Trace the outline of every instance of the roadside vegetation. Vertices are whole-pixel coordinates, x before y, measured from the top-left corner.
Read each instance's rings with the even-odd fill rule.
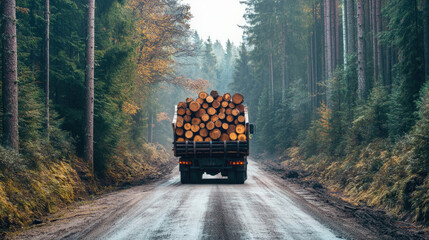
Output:
[[[429,11],[427,1],[346,0],[342,1],[326,0],[304,1],[249,1],[247,5],[247,44],[242,45],[235,67],[233,89],[244,94],[249,105],[251,118],[258,125],[253,144],[254,153],[278,157],[293,171],[306,170],[305,176],[321,182],[328,188],[336,192],[342,192],[347,200],[353,203],[377,207],[418,223],[429,224],[429,117],[428,113],[429,105],[428,79],[429,65]]]

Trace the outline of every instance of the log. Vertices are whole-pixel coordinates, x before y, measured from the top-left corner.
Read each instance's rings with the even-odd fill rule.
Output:
[[[190,130],[192,125],[190,123],[186,123],[184,126],[184,129],[188,131],[189,130]]]
[[[207,114],[205,114],[201,116],[201,120],[204,122],[206,122],[210,120],[210,116]]]
[[[239,134],[244,134],[245,130],[245,126],[240,124],[236,126],[236,132]]]
[[[212,130],[216,127],[215,126],[214,122],[210,121],[206,123],[206,127],[208,130]]]
[[[197,98],[196,101],[196,103],[197,101],[200,105],[204,103],[204,100],[200,98]]]
[[[225,93],[223,96],[223,100],[227,102],[229,102],[231,99],[231,95],[229,93]]]
[[[222,122],[219,120],[218,119],[215,123],[216,128],[221,128],[222,126]]]
[[[211,104],[214,100],[215,99],[211,96],[209,96],[205,99],[207,103]]]
[[[180,116],[182,116],[186,114],[186,109],[184,108],[178,108],[177,110],[177,114]]]
[[[214,102],[213,100],[212,107],[216,109],[220,107],[220,105],[221,105],[219,101],[215,100]]]
[[[190,116],[191,114],[192,116],[192,113],[190,109],[186,109],[186,115]]]
[[[185,123],[186,122],[190,122],[191,120],[191,116],[189,115],[185,115],[184,118]]]
[[[217,112],[215,108],[211,107],[210,106],[207,110],[207,113],[210,115],[215,115]]]
[[[220,141],[229,141],[230,139],[228,134],[226,133],[222,133],[221,138],[220,136]]]
[[[229,124],[227,123],[222,123],[222,127],[224,130],[228,130],[229,126]]]
[[[180,128],[184,126],[184,121],[177,121],[176,123],[176,127]]]
[[[186,140],[183,138],[179,138],[178,137],[177,142],[184,142]]]
[[[229,104],[229,102],[227,101],[223,101],[222,100],[221,105],[223,108],[227,108]]]
[[[182,136],[184,133],[184,129],[182,128],[176,128],[176,135],[178,136]]]
[[[216,140],[220,138],[221,136],[221,131],[219,129],[215,129],[209,132],[211,133],[209,135],[211,139]]]
[[[209,142],[213,140],[209,137],[208,137],[207,138],[206,137],[204,141],[206,142]]]
[[[207,103],[203,103],[202,106],[203,109],[207,109],[209,106],[209,104]]]
[[[187,139],[191,139],[193,136],[194,135],[192,131],[186,131],[185,136]]]
[[[229,108],[234,109],[236,105],[234,103],[230,102],[228,105]]]
[[[194,141],[197,142],[202,142],[203,140],[202,136],[197,135],[194,137]]]
[[[234,122],[235,125],[238,125],[239,123],[237,119],[235,119]]]
[[[210,92],[210,96],[211,96],[215,99],[217,99],[219,97],[219,93],[215,90],[213,90]]]
[[[198,98],[205,99],[206,99],[208,95],[206,92],[200,92],[198,96],[200,97]]]
[[[200,128],[199,125],[191,125],[191,131],[195,133],[199,132]]]
[[[194,100],[191,98],[186,98],[186,103],[188,103],[188,104]]]
[[[240,113],[241,112],[237,109],[232,109],[232,115],[234,116],[238,116]]]
[[[219,102],[221,102],[223,100],[222,96],[218,96],[216,100]]]
[[[211,121],[214,122],[218,121],[219,120],[219,116],[218,115],[215,115],[211,116]]]
[[[178,103],[177,108],[187,108],[187,106],[186,102],[179,102],[179,105]]]
[[[199,118],[194,118],[191,120],[191,124],[194,125],[199,125],[201,123],[201,119]]]
[[[236,105],[236,109],[237,109],[242,113],[244,113],[245,107],[244,105],[240,104],[238,105]]]
[[[225,113],[226,109],[224,108],[220,108],[219,111],[219,113]]]
[[[232,113],[232,109],[230,108],[226,108],[225,112],[227,116],[228,115],[231,115]]]
[[[242,95],[238,93],[237,93],[233,95],[232,98],[232,102],[237,105],[243,103],[244,99],[243,95]]]
[[[227,132],[228,134],[235,133],[236,129],[236,126],[234,125],[229,125]]]
[[[181,116],[177,116],[176,121],[177,122],[183,122],[184,120],[185,119]]]
[[[194,112],[196,112],[201,108],[201,104],[196,101],[192,101],[191,103],[190,101],[189,108],[190,110]]]
[[[199,135],[201,135],[203,137],[207,137],[208,135],[208,130],[206,128],[202,128],[201,130],[200,128]]]
[[[219,113],[218,115],[219,119],[224,120],[226,116],[225,113]]]
[[[204,113],[205,115],[205,110],[202,108],[201,107],[199,111],[195,113],[195,117],[197,118],[201,118]]]
[[[201,123],[199,124],[200,128],[200,129],[205,128],[205,123]]]
[[[240,123],[244,123],[245,121],[245,117],[241,115],[237,117],[238,122]]]
[[[246,135],[242,134],[239,134],[238,137],[238,141],[246,141],[247,137],[246,139]]]
[[[227,115],[226,120],[228,121],[226,122],[232,123],[234,121],[234,117],[231,115]]]
[[[237,135],[234,131],[233,133],[230,133],[229,136],[230,140],[235,141],[236,141],[238,136]]]

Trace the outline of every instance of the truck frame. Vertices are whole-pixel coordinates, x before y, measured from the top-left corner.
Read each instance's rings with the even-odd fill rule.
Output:
[[[221,141],[199,142],[192,141],[178,142],[175,136],[173,146],[174,155],[179,158],[179,166],[181,182],[182,184],[191,183],[197,183],[201,182],[203,173],[206,173],[214,176],[220,173],[223,176],[227,176],[229,183],[239,184],[243,184],[247,178],[247,157],[249,154],[249,134],[253,134],[254,129],[254,125],[248,122],[248,112],[246,107],[245,112],[245,129],[246,141]],[[173,134],[176,130],[177,108],[176,106],[175,114],[172,122]]]

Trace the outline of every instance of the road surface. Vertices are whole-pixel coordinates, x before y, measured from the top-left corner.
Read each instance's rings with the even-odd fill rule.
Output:
[[[25,231],[16,236],[15,239],[175,239],[327,239],[373,239],[365,229],[357,225],[351,218],[343,216],[336,208],[325,202],[318,200],[312,193],[286,181],[266,171],[256,162],[250,160],[248,168],[248,179],[244,185],[230,185],[223,179],[206,179],[201,185],[180,185],[179,173],[177,169],[165,180],[148,185],[134,187],[105,195],[93,201],[80,204],[50,217],[49,222]]]

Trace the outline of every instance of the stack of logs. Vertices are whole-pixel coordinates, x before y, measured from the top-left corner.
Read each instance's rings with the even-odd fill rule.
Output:
[[[198,142],[205,141],[246,141],[245,126],[246,121],[244,112],[245,108],[242,104],[244,99],[242,95],[237,93],[232,96],[227,92],[222,96],[216,91],[211,91],[210,95],[205,92],[201,92],[196,100],[189,98],[184,102],[180,102],[177,107],[177,114],[175,136],[176,141],[180,142],[187,141],[194,141]]]

